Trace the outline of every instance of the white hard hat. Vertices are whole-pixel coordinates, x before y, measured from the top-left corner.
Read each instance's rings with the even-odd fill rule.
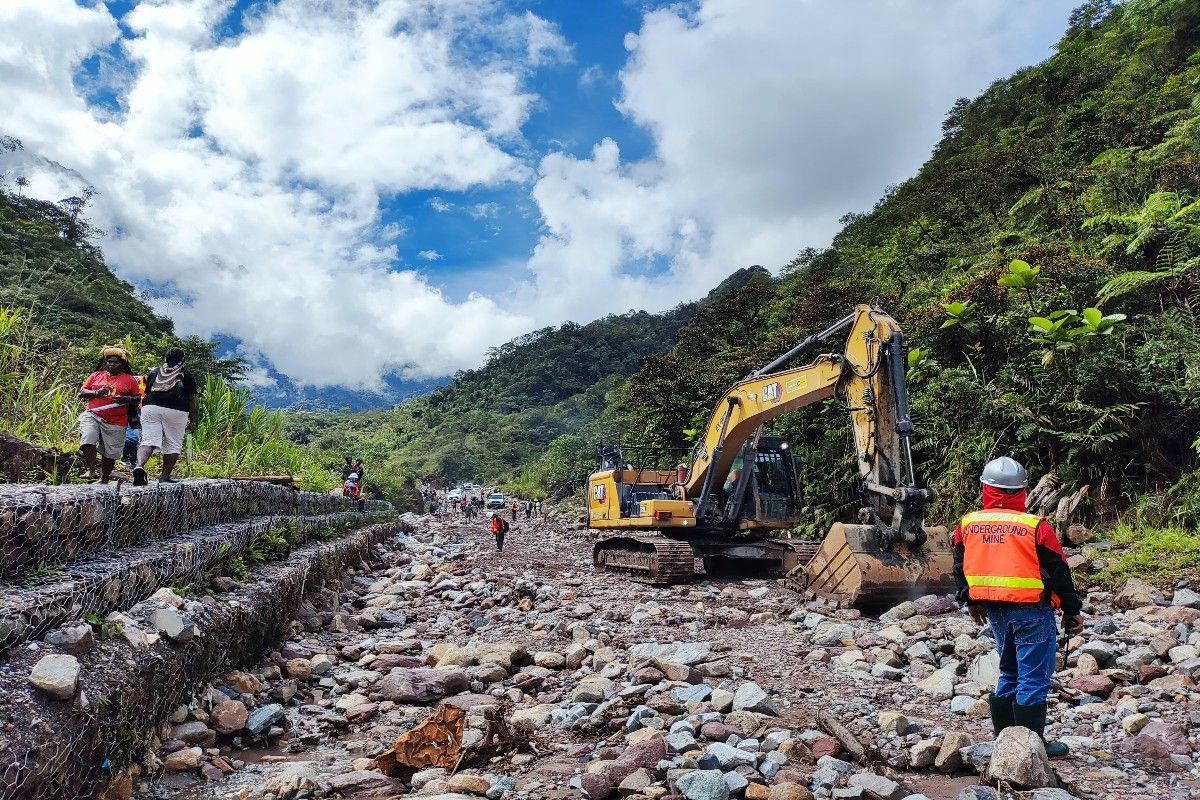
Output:
[[[1027,477],[1025,468],[1018,462],[1010,457],[1005,456],[994,459],[986,464],[980,477],[981,483],[1002,489],[1012,491],[1023,489],[1027,486]]]

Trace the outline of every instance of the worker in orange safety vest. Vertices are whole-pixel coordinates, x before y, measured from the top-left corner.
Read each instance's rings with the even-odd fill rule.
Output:
[[[1026,470],[1016,460],[1004,456],[988,462],[981,475],[983,510],[964,515],[954,532],[954,569],[959,598],[977,624],[989,623],[1000,657],[1000,675],[989,701],[995,734],[1010,726],[1023,726],[1044,737],[1048,697],[1055,668],[1057,641],[1055,609],[1062,609],[1064,631],[1075,635],[1083,630],[1080,602],[1056,532],[1046,520],[1026,512]],[[1057,740],[1046,742],[1046,753],[1052,757],[1066,756],[1069,748]]]

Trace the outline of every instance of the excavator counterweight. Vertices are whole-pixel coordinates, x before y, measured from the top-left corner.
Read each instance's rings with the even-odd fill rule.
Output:
[[[717,403],[687,462],[672,470],[633,469],[620,447],[601,448],[601,468],[589,477],[588,519],[591,528],[610,534],[594,543],[595,567],[661,585],[693,578],[695,560],[701,560],[706,574],[786,574],[793,586],[838,605],[883,606],[926,593],[940,593],[952,590],[952,553],[945,528],[924,528],[922,517],[933,493],[918,483],[910,444],[915,431],[909,414],[903,338],[894,320],[879,308],[860,304],[853,312],[735,384]],[[847,407],[851,420],[862,503],[856,524],[836,523],[819,545],[787,536],[799,521],[803,504],[794,452],[787,441],[764,433],[764,427],[780,415],[836,396]],[[784,368],[799,352],[846,330],[842,351],[823,355],[805,366]]]

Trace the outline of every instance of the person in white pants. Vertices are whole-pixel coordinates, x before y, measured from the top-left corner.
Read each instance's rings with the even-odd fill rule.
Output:
[[[176,346],[166,352],[163,365],[149,371],[146,377],[146,387],[141,415],[142,431],[134,477],[134,486],[147,485],[145,465],[156,449],[162,453],[162,471],[159,483],[173,483],[172,473],[181,453],[186,432],[195,422],[197,385],[193,376],[184,367],[184,351]]]

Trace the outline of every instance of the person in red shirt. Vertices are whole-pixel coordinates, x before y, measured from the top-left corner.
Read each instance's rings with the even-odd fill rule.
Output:
[[[129,407],[137,403],[142,393],[130,366],[128,352],[116,345],[102,348],[100,362],[83,383],[78,393],[79,399],[87,402],[87,408],[79,417],[81,436],[81,450],[86,468],[85,477],[96,478],[97,451],[100,455],[100,483],[108,483],[117,459],[121,457],[129,418],[128,413]]]

